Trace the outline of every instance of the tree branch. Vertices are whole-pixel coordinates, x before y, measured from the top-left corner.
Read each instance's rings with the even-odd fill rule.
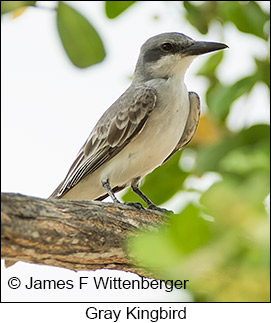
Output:
[[[136,234],[137,229],[147,228],[153,230],[164,221],[164,216],[158,212],[146,210],[138,210],[131,206],[89,201],[53,200],[43,199],[10,193],[1,193],[1,237],[2,245],[1,258],[13,262],[19,261],[56,266],[76,270],[116,269],[135,273],[146,276],[150,276],[146,271],[133,265],[126,255],[124,241],[130,234]]]

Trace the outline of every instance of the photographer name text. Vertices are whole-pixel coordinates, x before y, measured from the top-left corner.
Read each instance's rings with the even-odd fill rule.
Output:
[[[87,288],[104,289],[124,290],[135,289],[143,290],[150,289],[156,290],[157,289],[164,290],[167,292],[171,292],[175,289],[186,289],[188,284],[189,280],[163,280],[147,279],[143,277],[136,279],[123,279],[119,277],[93,277],[81,276],[74,280],[69,279],[67,280],[42,279],[38,279],[31,276],[28,282],[19,285],[22,287],[23,286],[28,290],[42,289],[43,290],[70,289],[76,288],[83,289]],[[9,279],[12,280],[19,280],[16,276]],[[9,288],[12,288],[12,284],[10,284]]]

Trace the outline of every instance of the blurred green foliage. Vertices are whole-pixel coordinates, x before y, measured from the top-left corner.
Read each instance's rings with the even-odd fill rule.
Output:
[[[173,197],[172,193],[182,189],[185,179],[192,175],[202,176],[208,172],[215,172],[223,178],[204,192],[195,189],[201,196],[200,200],[187,205],[183,211],[171,217],[167,225],[162,226],[158,232],[141,232],[136,236],[129,239],[127,248],[134,262],[153,272],[155,277],[171,279],[189,279],[190,288],[196,301],[237,301],[266,302],[270,301],[270,256],[269,243],[270,238],[269,221],[265,200],[270,190],[270,126],[266,124],[258,124],[232,132],[226,122],[234,102],[242,96],[248,98],[253,88],[260,83],[270,89],[270,68],[269,57],[254,58],[255,66],[254,72],[228,85],[223,84],[216,75],[216,70],[227,53],[222,51],[210,56],[201,67],[197,74],[206,78],[209,84],[206,94],[207,110],[205,117],[210,121],[206,126],[200,124],[198,131],[202,137],[209,132],[208,124],[218,128],[211,142],[197,139],[197,132],[188,149],[193,149],[196,156],[194,167],[188,172],[181,169],[179,161],[183,152],[169,160],[170,165],[163,165],[146,177],[141,188],[158,206]],[[245,33],[261,38],[268,45],[268,29],[269,15],[254,1],[209,1],[197,2],[183,1],[186,19],[202,34],[207,34],[213,21],[220,24],[222,38],[225,24],[233,24],[240,32],[240,38]],[[122,197],[126,201],[132,197],[131,190]],[[158,184],[159,180],[165,185]],[[172,187],[167,189],[171,182]]]
[[[214,21],[220,22],[222,26],[226,23],[233,23],[239,31],[257,36],[267,40],[268,38],[268,33],[263,29],[269,20],[269,14],[263,11],[257,2],[253,1],[202,1],[199,5],[192,1],[183,1],[184,8],[186,9],[186,18],[200,33],[204,34],[208,33],[210,25]]]
[[[234,179],[225,178],[223,181],[215,184],[203,194],[200,201],[201,205],[190,204],[179,214],[172,216],[168,225],[162,226],[158,232],[142,232],[128,240],[128,246],[129,254],[135,262],[140,265],[144,264],[145,268],[153,273],[156,277],[176,280],[181,279],[188,279],[190,289],[194,295],[196,301],[235,302],[260,302],[269,301],[269,237],[268,222],[265,209],[262,200],[264,194],[257,194],[250,188],[255,186],[255,191],[263,185],[261,181],[253,180],[249,177],[244,183]]]
[[[128,240],[127,249],[134,262],[151,271],[156,278],[171,279],[189,279],[189,286],[196,301],[240,301],[263,302],[270,301],[269,250],[269,222],[265,202],[270,186],[270,126],[266,124],[258,124],[232,132],[227,126],[227,120],[234,102],[241,97],[248,97],[256,85],[263,84],[270,90],[270,66],[269,57],[254,58],[255,68],[253,72],[230,84],[223,84],[216,73],[227,52],[221,51],[210,56],[200,68],[197,74],[205,78],[209,85],[206,92],[207,112],[201,122],[194,138],[188,148],[194,151],[195,159],[194,166],[188,171],[181,168],[180,160],[184,150],[175,154],[169,161],[146,177],[141,188],[157,205],[163,204],[183,189],[186,180],[192,175],[200,177],[209,172],[215,172],[221,176],[221,181],[215,183],[205,191],[194,189],[201,196],[199,201],[190,202],[179,214],[171,215],[166,224],[156,232],[140,232]],[[256,1],[182,1],[185,15],[180,23],[189,22],[199,33],[206,34],[214,25],[220,29],[222,41],[224,31],[229,23],[238,30],[241,43],[243,33],[260,38],[268,47],[269,31],[269,14]],[[81,14],[63,2],[56,2],[58,31],[65,50],[72,63],[79,67],[86,67],[104,60],[105,52],[102,41],[92,24]],[[105,14],[109,19],[117,18],[136,1],[104,1]],[[34,1],[1,1],[1,15],[25,6],[40,6]],[[122,195],[124,201],[141,201],[131,190]],[[239,67],[234,65],[233,70]]]

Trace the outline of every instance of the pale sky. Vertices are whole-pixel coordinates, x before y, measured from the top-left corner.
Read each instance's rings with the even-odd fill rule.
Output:
[[[105,19],[103,11],[103,2],[77,2],[71,4],[79,10],[91,21],[102,37],[107,53],[106,59],[102,63],[83,70],[74,67],[68,59],[62,47],[56,30],[55,13],[44,9],[29,8],[19,19],[11,20],[6,15],[2,22],[2,178],[2,191],[17,192],[47,198],[66,174],[77,153],[102,113],[118,98],[129,85],[129,78],[133,72],[141,45],[151,36],[165,31],[180,31],[196,39],[223,41],[231,47],[225,53],[225,59],[219,71],[222,81],[229,82],[247,74],[255,68],[252,55],[262,56],[268,50],[261,39],[236,32],[232,26],[228,25],[229,35],[225,31],[225,39],[220,39],[220,29],[215,26],[204,37],[181,18],[182,7],[178,2],[171,4],[163,2],[140,2],[115,20]],[[269,101],[266,88],[261,86],[249,100],[245,99],[246,104],[235,103],[230,123],[233,129],[258,118],[263,121],[268,119]],[[193,76],[208,55],[195,59],[186,76],[187,89],[198,92],[202,99],[202,107],[204,110],[204,91],[207,85],[205,78]],[[245,108],[246,118],[235,117]],[[158,21],[153,19],[154,15],[159,17]],[[261,104],[254,103],[260,100]]]

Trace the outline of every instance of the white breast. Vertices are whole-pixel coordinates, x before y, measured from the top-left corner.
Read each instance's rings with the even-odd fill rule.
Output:
[[[141,178],[163,163],[176,146],[183,133],[190,109],[188,94],[185,84],[171,79],[165,80],[160,79],[148,82],[148,85],[153,87],[157,90],[158,96],[157,103],[141,133],[113,158],[98,169],[93,173],[87,176],[74,187],[68,191],[64,198],[78,199],[83,200],[95,199],[105,194],[105,191],[100,182],[108,179],[112,188],[131,185],[132,181],[137,178]]]
[[[109,178],[112,187],[130,183],[135,178],[144,176],[150,172],[164,161],[176,146],[184,130],[189,112],[189,102],[188,93],[185,84],[169,79],[167,81],[163,80],[158,80],[150,81],[148,85],[153,87],[157,90],[158,96],[157,104],[146,123],[143,131],[116,156],[104,167],[101,173],[101,179],[105,179]]]

